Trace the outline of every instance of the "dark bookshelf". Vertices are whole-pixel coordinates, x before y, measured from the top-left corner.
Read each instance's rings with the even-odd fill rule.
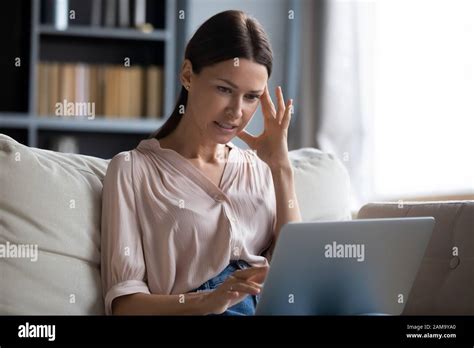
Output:
[[[5,81],[0,88],[0,131],[26,145],[46,149],[54,149],[54,141],[61,136],[75,137],[80,153],[109,159],[118,153],[132,148],[162,125],[173,108],[179,88],[177,58],[183,51],[183,29],[177,16],[178,10],[187,7],[186,0],[146,0],[145,26],[134,27],[134,12],[135,0],[67,0],[68,12],[74,9],[74,18],[68,18],[66,26],[59,28],[55,8],[61,0],[19,0],[4,3],[1,16],[0,35],[3,51],[0,62],[0,72]],[[161,111],[158,117],[150,118],[147,114],[118,118],[113,115],[98,115],[93,119],[77,117],[61,117],[50,114],[39,114],[38,101],[39,85],[38,81],[39,65],[48,63],[67,64],[122,65],[126,56],[132,66],[144,67],[155,66],[162,68]],[[106,6],[112,2],[118,5],[128,3],[129,13],[124,17],[117,8],[112,25],[105,25]],[[92,7],[97,2],[102,4],[100,20]],[[119,19],[128,17],[128,26],[122,26]],[[15,67],[15,57],[21,57],[21,67]]]
[[[0,128],[0,134],[4,134],[16,140],[20,143],[26,145],[28,144],[28,130],[25,128],[15,128],[11,127],[13,128]]]
[[[28,104],[30,76],[30,65],[31,7],[28,0],[20,0],[16,1],[7,1],[2,6],[2,10],[3,14],[0,23],[0,37],[2,49],[0,56],[0,66],[3,83],[0,84],[0,112],[24,113],[28,113]]]
[[[129,133],[118,136],[116,134],[109,132],[86,132],[76,131],[54,130],[40,130],[38,134],[38,142],[39,148],[51,149],[55,150],[55,141],[62,137],[73,137],[77,142],[79,153],[86,155],[107,158],[111,158],[116,154],[122,151],[126,151],[137,146],[139,142],[143,139],[143,133]],[[101,144],[107,144],[106,147],[99,145]]]
[[[41,35],[41,46],[39,52],[40,61],[59,61],[64,63],[71,62],[119,64],[123,64],[124,57],[130,58],[131,64],[146,65],[157,64],[155,65],[164,66],[164,53],[165,47],[164,42],[160,40],[154,41],[142,41],[130,38],[125,38],[95,37],[92,39],[88,37],[78,36],[71,37],[54,35]]]

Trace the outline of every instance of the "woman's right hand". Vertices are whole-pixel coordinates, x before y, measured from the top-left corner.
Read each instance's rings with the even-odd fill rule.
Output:
[[[205,299],[206,305],[210,313],[215,314],[220,314],[224,312],[229,308],[242,301],[247,295],[258,295],[263,287],[263,283],[268,272],[269,267],[250,267],[245,269],[236,271],[230,276],[220,285],[215,289],[205,295]]]

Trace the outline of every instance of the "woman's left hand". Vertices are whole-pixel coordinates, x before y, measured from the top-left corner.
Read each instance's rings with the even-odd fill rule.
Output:
[[[285,105],[282,91],[280,86],[276,88],[277,102],[278,109],[276,110],[269,93],[267,85],[261,99],[261,106],[264,119],[264,129],[263,133],[256,137],[243,130],[237,136],[247,143],[251,149],[255,150],[260,159],[267,163],[270,168],[274,169],[289,165],[287,137],[288,129],[290,123],[293,105],[292,104],[292,99],[288,100]]]

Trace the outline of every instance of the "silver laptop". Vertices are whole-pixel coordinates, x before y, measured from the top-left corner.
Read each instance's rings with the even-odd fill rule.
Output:
[[[400,315],[404,308],[432,233],[435,221],[432,217],[416,218],[366,219],[337,222],[288,223],[283,227],[273,254],[269,272],[260,295],[255,315]]]

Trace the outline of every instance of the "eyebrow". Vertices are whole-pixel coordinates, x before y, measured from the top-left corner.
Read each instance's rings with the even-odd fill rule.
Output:
[[[227,83],[234,88],[238,89],[238,86],[236,85],[230,81],[226,79],[218,78],[216,79],[219,80],[223,81]],[[259,93],[264,91],[262,90],[253,90],[249,92],[253,93]]]

